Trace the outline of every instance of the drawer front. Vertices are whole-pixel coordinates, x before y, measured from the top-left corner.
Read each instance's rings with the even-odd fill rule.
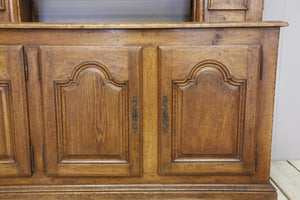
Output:
[[[40,68],[41,76],[45,145],[45,157],[46,175],[51,176],[137,176],[141,174],[141,92],[141,79],[140,75],[141,47],[72,47],[40,46]]]
[[[26,85],[24,67],[24,63],[23,46],[11,46],[0,46],[0,177],[6,177],[29,176],[31,175],[31,166],[30,151],[29,132]]]
[[[164,47],[159,48],[159,76],[160,85],[159,94],[160,101],[159,155],[159,173],[167,175],[237,174],[255,174],[256,143],[255,139],[256,129],[256,117],[260,77],[260,68],[261,50],[260,46],[213,46],[191,47]]]

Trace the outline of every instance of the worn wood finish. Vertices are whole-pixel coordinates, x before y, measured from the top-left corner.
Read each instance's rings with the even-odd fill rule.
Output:
[[[142,198],[241,199],[276,199],[276,193],[269,183],[269,167],[275,76],[279,26],[286,23],[265,23],[165,24],[145,24],[146,28],[142,28],[142,24],[89,24],[83,27],[79,24],[40,24],[31,24],[0,24],[0,45],[24,45],[27,54],[28,72],[27,90],[31,144],[33,148],[33,172],[31,177],[0,178],[0,199],[34,198],[39,199],[127,198],[136,199]],[[160,154],[179,149],[169,147],[170,142],[160,142],[163,129],[161,119],[164,97],[161,89],[166,80],[174,80],[180,90],[173,90],[173,87],[166,87],[168,94],[169,128],[172,132],[172,112],[182,113],[184,117],[180,126],[188,130],[175,140],[182,147],[183,153],[179,159],[193,162],[183,165],[171,173],[158,174],[161,166]],[[227,119],[233,123],[223,123],[227,128],[212,129],[204,123],[200,124],[207,128],[202,131],[203,135],[191,134],[193,123],[199,123],[200,117],[192,112],[193,107],[188,102],[193,100],[193,95],[198,96],[200,104],[195,107],[201,111],[207,113],[208,119],[214,120],[209,110],[214,110],[217,117]],[[242,153],[245,162],[236,168],[230,160],[238,159]],[[124,153],[128,156],[128,164],[123,164],[117,156]],[[203,161],[205,174],[199,170],[199,160]],[[101,128],[106,126],[109,134],[101,135]],[[103,108],[112,111],[104,116],[99,108]],[[196,146],[199,140],[206,140],[207,145]],[[196,87],[186,87],[194,78]],[[162,55],[171,55],[165,51],[172,52],[174,56],[162,59]],[[14,186],[22,185],[21,189],[10,189],[7,185]],[[241,124],[245,126],[244,131],[235,129]],[[207,99],[200,97],[207,94],[205,88],[209,88]],[[264,184],[259,190],[255,189],[256,184]],[[263,64],[263,71],[260,75],[260,60]],[[92,185],[86,191],[81,185]],[[103,122],[104,118],[111,119],[109,124]],[[201,65],[205,61],[213,61],[208,65]],[[160,79],[162,70],[166,70],[165,75]],[[195,187],[190,184],[208,184]],[[215,110],[214,101],[221,112]],[[245,104],[244,110],[239,108],[241,104]],[[124,188],[124,184],[131,184],[129,188]],[[197,141],[188,145],[188,140]],[[265,56],[261,61],[261,50]],[[200,106],[205,103],[209,109]],[[171,100],[177,96],[178,102]],[[185,125],[192,122],[192,127]],[[216,184],[214,189],[209,184]],[[112,121],[123,121],[116,124]],[[210,98],[213,94],[218,98]],[[246,118],[238,118],[244,114]],[[108,97],[111,101],[104,101]],[[223,148],[217,149],[220,144]],[[175,187],[169,184],[180,185]],[[138,129],[135,134],[136,124]],[[152,184],[147,186],[141,184]]]
[[[260,46],[208,46],[204,47],[160,47],[160,96],[160,131],[159,135],[160,173],[165,174],[246,174],[253,174],[255,170],[256,148],[255,144],[256,120],[256,111],[259,86],[260,63],[261,51]]]
[[[32,20],[32,12],[31,1],[29,0],[0,0],[0,22],[31,22]]]
[[[237,21],[235,22],[254,21],[261,21],[262,17],[263,5],[263,0],[226,0],[228,1],[220,0],[192,0],[193,6],[192,10],[191,21],[202,22],[230,22]],[[0,21],[5,22],[30,22],[34,20],[33,13],[32,4],[30,0],[0,0]]]
[[[221,185],[223,184],[215,185],[179,185],[171,184],[169,185],[113,185],[85,186],[80,185],[74,186],[67,185],[65,186],[38,186],[0,187],[0,199],[44,199],[48,200],[61,199],[133,199],[195,199],[226,200],[230,199],[233,200],[276,200],[276,194],[274,188],[269,185],[242,185],[238,186],[234,185]],[[29,195],[26,193],[28,192],[32,193]]]
[[[202,183],[206,182],[214,183],[223,181],[229,183],[246,183],[251,182],[264,183],[268,183],[268,178],[266,166],[261,163],[268,163],[268,158],[263,156],[259,156],[259,159],[263,159],[258,165],[257,173],[253,176],[200,176],[196,177],[190,176],[166,176],[162,177],[157,175],[157,153],[158,151],[157,140],[158,117],[157,84],[159,83],[157,78],[158,70],[157,64],[158,54],[157,47],[161,45],[168,46],[198,46],[218,44],[219,45],[260,45],[260,29],[245,28],[237,29],[196,29],[192,31],[183,29],[180,31],[174,30],[132,30],[128,31],[120,30],[43,30],[30,31],[26,30],[13,30],[7,29],[0,31],[0,43],[4,44],[23,43],[24,39],[30,45],[27,50],[29,67],[29,82],[28,90],[31,101],[29,103],[30,115],[34,121],[30,120],[31,126],[31,134],[32,142],[35,152],[35,163],[36,167],[35,171],[39,179],[32,178],[28,179],[5,179],[5,183],[9,184],[20,183],[24,184],[41,183],[61,183],[66,184],[75,182],[73,178],[46,178],[43,172],[42,145],[41,145],[43,129],[41,123],[41,117],[40,98],[38,71],[37,57],[35,52],[40,45],[56,46],[106,46],[130,46],[139,45],[143,46],[143,74],[144,78],[143,85],[144,100],[142,104],[144,110],[143,114],[144,118],[143,138],[144,142],[143,174],[143,178],[131,178],[130,183],[174,183],[178,182],[185,183]],[[108,178],[95,179],[94,178],[75,180],[78,184],[83,183],[95,184],[100,182],[105,183],[110,183],[112,179]],[[271,87],[275,81],[270,79],[264,74],[263,80],[266,84],[261,84],[260,89],[266,90],[266,86]],[[264,144],[264,138],[267,132],[261,130],[257,132],[259,143]],[[114,178],[114,183],[125,183],[129,181],[123,178]],[[273,74],[274,69],[268,71],[269,63],[264,64],[264,73],[269,73]],[[259,115],[258,121],[263,121],[262,117],[268,115],[272,120],[272,112],[263,115]],[[269,107],[265,105],[260,110],[260,112],[268,108],[272,111]],[[277,40],[269,34],[273,43]],[[43,72],[41,69],[41,82],[43,82]],[[267,103],[272,102],[273,98],[268,98]],[[265,91],[262,95],[266,95],[271,93]],[[258,151],[264,151],[264,145]],[[270,28],[270,33],[275,31]],[[273,47],[275,55],[276,48]],[[274,36],[279,33],[274,32]],[[263,53],[267,54],[268,50]],[[277,65],[271,64],[272,67]],[[265,151],[261,155],[265,155]]]
[[[47,175],[54,176],[126,176],[139,175],[141,171],[140,163],[142,146],[140,141],[141,135],[140,127],[141,121],[141,97],[140,93],[141,47],[67,47],[41,46],[40,51],[40,67],[43,103],[43,113],[45,136],[45,162]]]
[[[4,0],[0,0],[0,11],[4,11],[5,9],[5,1]]]
[[[288,22],[276,21],[266,21],[262,22],[258,21],[256,22],[214,22],[210,23],[206,22],[199,23],[195,22],[185,23],[179,22],[181,23],[38,23],[34,22],[30,23],[0,23],[0,29],[14,28],[15,29],[55,29],[53,30],[61,29],[65,30],[70,29],[94,29],[98,30],[101,29],[105,30],[114,29],[112,30],[119,29],[135,29],[133,30],[140,29],[146,30],[151,29],[184,29],[188,28],[191,29],[195,29],[202,28],[200,29],[217,28],[248,28],[271,27],[283,27],[288,26]]]
[[[228,1],[220,0],[194,0],[194,21],[205,22],[229,22],[238,21],[242,22],[249,21],[261,21],[262,17],[263,9],[263,0],[226,0]]]
[[[27,104],[26,84],[25,82],[23,46],[0,46],[0,106],[0,177],[30,176],[31,172],[30,144],[29,139],[29,130]]]

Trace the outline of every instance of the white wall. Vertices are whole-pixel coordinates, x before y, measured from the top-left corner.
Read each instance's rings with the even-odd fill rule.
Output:
[[[281,32],[278,63],[278,68],[276,89],[275,104],[274,123],[273,134],[272,159],[275,160],[300,159],[300,9],[300,0],[265,0],[264,20],[269,21],[280,20],[289,22],[290,26],[286,28],[282,28]]]

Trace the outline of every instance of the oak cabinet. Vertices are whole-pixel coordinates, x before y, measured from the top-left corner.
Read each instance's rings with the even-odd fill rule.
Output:
[[[24,66],[24,60],[23,47],[21,46],[7,45],[9,46],[0,46],[0,177],[7,177],[30,176],[32,172],[31,171],[30,143],[29,136],[29,125],[28,120],[27,99]]]
[[[45,129],[45,163],[47,175],[52,176],[136,176],[141,174],[141,131],[140,127],[141,79],[141,48],[132,46],[128,47],[69,47],[41,46],[40,51],[40,66],[43,102],[43,116]]]
[[[87,1],[15,0],[0,0],[0,22],[53,21],[76,23],[0,23],[0,199],[6,200],[29,199],[57,200],[110,199],[179,199],[232,200],[277,200],[276,190],[270,183],[270,158],[277,56],[280,27],[287,26],[286,22],[261,22],[263,5],[263,0],[174,0],[157,1],[143,0]],[[145,22],[141,23],[77,23],[88,22]]]
[[[171,47],[161,46],[160,51],[160,79],[160,108],[161,125],[159,142],[160,174],[182,175],[193,174],[255,174],[256,146],[255,136],[256,132],[257,108],[260,77],[261,55],[261,46],[213,46],[191,47]]]
[[[276,190],[269,183],[269,173],[275,77],[279,30],[279,26],[287,26],[282,22],[247,22],[241,23],[226,23],[114,24],[0,24],[0,90],[0,199],[124,199],[179,199],[276,200]]]

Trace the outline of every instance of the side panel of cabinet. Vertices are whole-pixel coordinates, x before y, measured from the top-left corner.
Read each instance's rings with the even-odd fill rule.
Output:
[[[42,46],[40,50],[40,64],[45,132],[45,162],[47,175],[54,176],[136,176],[141,174],[141,106],[141,47],[58,47]]]
[[[198,174],[255,174],[256,142],[255,138],[256,130],[256,111],[259,88],[260,56],[260,46],[205,46],[203,47],[160,47],[160,64],[159,68],[160,74],[160,119],[159,152],[160,160],[159,169],[161,174],[193,175]]]
[[[31,176],[30,146],[29,139],[28,117],[27,108],[26,84],[25,80],[23,57],[23,46],[0,46],[0,177]]]

